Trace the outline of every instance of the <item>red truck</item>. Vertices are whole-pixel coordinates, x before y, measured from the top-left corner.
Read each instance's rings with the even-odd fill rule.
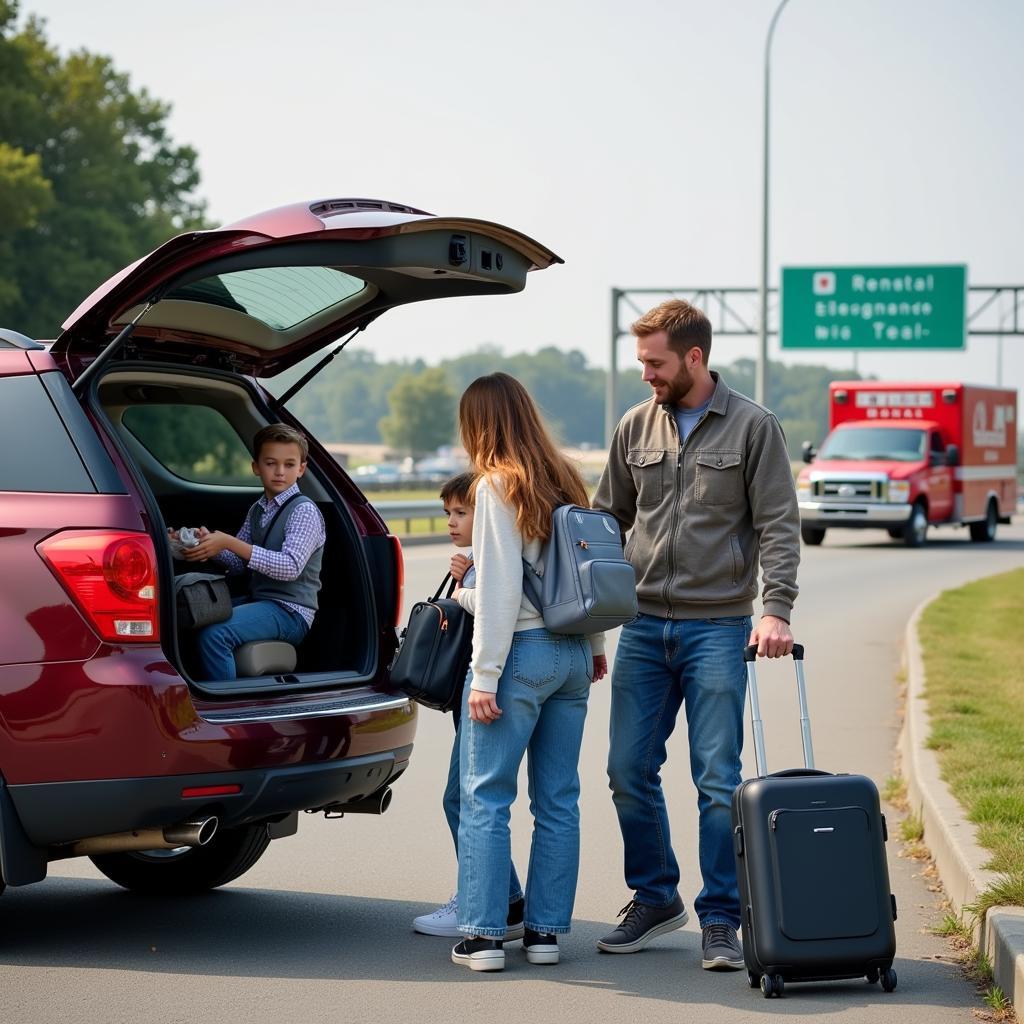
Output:
[[[973,541],[988,542],[994,540],[998,523],[1008,523],[1017,501],[1017,396],[1015,390],[956,383],[850,381],[830,384],[830,433],[818,451],[805,441],[803,467],[797,481],[803,542],[810,545],[821,544],[829,528],[881,528],[911,547],[924,544],[930,525],[967,525]]]

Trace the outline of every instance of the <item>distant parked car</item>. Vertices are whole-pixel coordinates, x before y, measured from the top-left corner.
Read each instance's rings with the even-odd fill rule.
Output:
[[[448,457],[433,457],[422,459],[415,464],[414,473],[418,482],[424,484],[441,484],[453,476],[467,470],[468,466],[468,460],[459,460]]]
[[[290,669],[281,668],[281,644],[264,644],[237,680],[205,680],[195,669],[194,641],[177,617],[168,526],[199,525],[235,532],[262,491],[245,472],[256,430],[274,421],[303,427],[263,383],[335,342],[344,333],[368,327],[390,308],[425,299],[519,292],[529,272],[561,261],[553,253],[515,230],[473,219],[439,217],[379,200],[333,199],[275,209],[216,230],[183,233],[109,279],[70,316],[52,347],[0,329],[0,502],[0,890],[44,879],[50,861],[85,855],[121,886],[169,897],[220,885],[248,871],[272,840],[296,832],[300,810],[382,813],[410,759],[416,727],[415,704],[391,688],[388,673],[402,593],[402,552],[357,484],[389,473],[347,473],[312,434],[301,491],[316,503],[326,523],[318,614]],[[175,431],[182,422],[210,442],[209,460],[180,460]]]
[[[384,463],[362,465],[353,470],[353,475],[360,484],[395,485],[403,481],[405,475],[398,464]]]

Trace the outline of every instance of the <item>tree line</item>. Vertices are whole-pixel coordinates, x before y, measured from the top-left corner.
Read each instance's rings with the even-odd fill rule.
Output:
[[[67,315],[106,278],[181,231],[205,226],[205,206],[195,193],[199,180],[196,150],[173,142],[166,129],[170,107],[141,89],[132,90],[128,76],[116,70],[109,58],[81,50],[63,57],[47,40],[43,21],[31,17],[22,22],[16,0],[0,0],[0,324],[36,338],[54,338]]]
[[[603,445],[606,369],[590,365],[584,352],[547,347],[535,353],[505,354],[493,345],[483,347],[428,367],[423,361],[379,361],[371,351],[344,351],[288,403],[290,411],[314,434],[327,440],[387,444],[397,452],[422,455],[455,441],[457,398],[477,376],[502,370],[519,379],[537,401],[554,432],[565,445]],[[835,379],[851,379],[851,373],[823,366],[770,364],[768,404],[780,418],[789,441],[791,455],[798,457],[803,440],[822,441],[828,428],[828,383]],[[616,417],[650,396],[650,387],[641,381],[639,370],[618,371]],[[755,362],[744,357],[726,365],[712,362],[730,386],[746,395],[753,396]],[[274,389],[283,393],[284,383]]]

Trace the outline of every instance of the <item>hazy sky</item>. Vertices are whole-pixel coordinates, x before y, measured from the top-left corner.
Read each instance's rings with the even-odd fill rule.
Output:
[[[197,147],[209,213],[218,223],[293,201],[349,195],[388,199],[440,213],[507,222],[563,255],[567,264],[535,275],[518,296],[449,300],[393,311],[371,326],[359,342],[386,356],[438,358],[491,342],[510,352],[550,345],[580,348],[592,362],[607,366],[611,286],[756,286],[760,261],[762,79],[765,32],[777,0],[555,0],[519,2],[262,0],[132,0],[23,0],[23,11],[47,18],[49,36],[63,52],[80,47],[109,54],[133,82],[172,104],[172,135]],[[771,244],[772,282],[783,264],[967,263],[974,284],[1024,284],[1024,134],[1020,127],[1024,98],[1024,3],[1009,0],[791,0],[779,22],[773,50]],[[996,341],[971,339],[964,353],[860,353],[859,368],[883,376],[955,377],[986,384],[996,380]],[[1024,337],[1004,341],[1003,380],[1024,388]],[[754,354],[754,341],[722,338],[711,362]],[[850,356],[816,351],[799,359],[848,367]],[[620,352],[621,366],[633,359],[628,339]]]

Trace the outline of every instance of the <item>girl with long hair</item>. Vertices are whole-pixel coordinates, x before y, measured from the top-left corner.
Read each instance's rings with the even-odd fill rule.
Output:
[[[465,937],[452,951],[452,962],[480,971],[503,970],[511,858],[509,820],[521,760],[527,754],[530,803],[534,826],[524,907],[524,946],[529,963],[558,963],[558,935],[569,932],[579,864],[578,763],[590,686],[607,672],[602,634],[591,638],[552,634],[523,591],[524,560],[543,573],[542,546],[550,534],[553,509],[562,504],[590,505],[580,473],[555,447],[528,392],[514,377],[499,372],[473,381],[461,398],[459,413],[461,437],[478,477],[473,537],[476,588],[457,591],[458,599],[474,616],[473,656],[465,690],[460,741],[461,777],[459,843],[459,930]]]

